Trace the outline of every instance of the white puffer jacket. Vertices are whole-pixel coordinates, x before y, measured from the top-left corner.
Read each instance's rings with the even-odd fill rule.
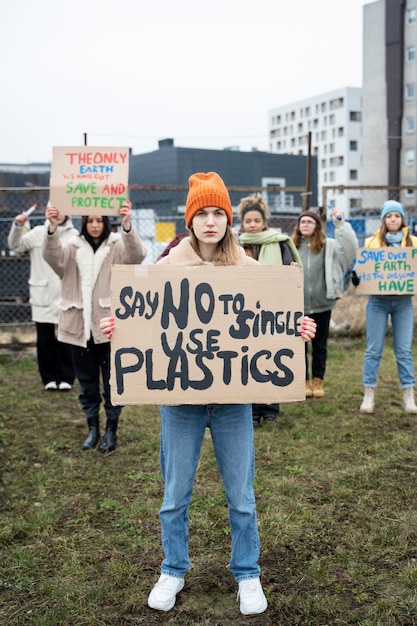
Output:
[[[42,244],[48,228],[49,222],[48,220],[43,224],[28,230],[26,225],[20,226],[13,222],[8,238],[8,245],[11,250],[17,253],[23,253],[28,252],[30,257],[30,270],[29,285],[32,320],[36,322],[57,324],[59,316],[59,303],[61,296],[61,283],[60,279],[44,259],[42,252]],[[60,239],[64,245],[74,236],[79,234],[68,217],[64,224],[58,226],[57,231]]]

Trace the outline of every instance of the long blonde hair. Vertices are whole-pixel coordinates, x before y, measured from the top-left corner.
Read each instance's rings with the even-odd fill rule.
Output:
[[[383,247],[388,246],[387,237],[388,230],[386,226],[385,217],[382,221],[380,229],[380,234],[379,232],[381,245]],[[408,230],[406,232],[406,236],[405,247],[413,247],[413,243]],[[402,230],[404,236],[404,229],[406,225],[403,218],[400,229]]]
[[[226,232],[222,239],[218,243],[212,259],[213,264],[222,266],[235,265],[237,264],[241,256],[241,249],[233,233],[229,224],[227,224]],[[199,246],[199,241],[191,227],[190,234],[190,239],[192,247],[196,253],[201,257]]]

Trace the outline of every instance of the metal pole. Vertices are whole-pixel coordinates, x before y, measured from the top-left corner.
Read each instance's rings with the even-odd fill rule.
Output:
[[[305,194],[303,198],[303,210],[309,210],[310,206],[311,186],[311,142],[312,134],[310,130],[308,133],[308,148],[306,166],[306,175]]]

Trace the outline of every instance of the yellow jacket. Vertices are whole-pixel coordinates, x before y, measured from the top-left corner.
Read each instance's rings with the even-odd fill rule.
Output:
[[[367,248],[377,248],[386,247],[386,244],[381,242],[380,233],[380,228],[370,237],[366,238],[364,246]],[[409,227],[402,227],[403,234],[403,238],[401,243],[401,247],[406,247],[406,239],[409,232]],[[417,247],[417,237],[412,235],[411,234],[412,247]]]

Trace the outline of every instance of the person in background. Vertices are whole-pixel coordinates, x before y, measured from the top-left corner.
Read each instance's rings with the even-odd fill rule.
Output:
[[[167,611],[174,607],[177,595],[185,585],[184,577],[190,565],[188,549],[188,529],[189,511],[195,475],[206,428],[210,429],[218,467],[222,478],[228,505],[232,548],[229,568],[238,584],[241,613],[245,615],[259,614],[266,610],[267,602],[260,581],[260,568],[258,564],[260,545],[253,487],[255,462],[251,404],[225,404],[161,406],[160,460],[164,484],[164,498],[160,513],[164,559],[161,566],[161,576],[148,596],[148,605],[153,609]],[[246,255],[238,243],[231,229],[233,215],[229,194],[221,177],[215,172],[191,174],[185,212],[185,222],[191,233],[159,261],[157,265],[176,266],[205,266],[209,275],[212,266],[251,265],[258,263]],[[302,331],[304,341],[314,336],[315,323],[304,317]],[[101,320],[101,331],[111,335],[115,327],[114,317]]]
[[[242,199],[238,207],[238,214],[241,225],[239,231],[239,240],[248,256],[255,259],[260,263],[266,265],[288,265],[294,262],[301,263],[301,259],[295,246],[290,237],[268,227],[268,220],[270,216],[268,208],[261,193],[255,193]],[[279,412],[279,403],[271,404],[252,404],[253,423],[255,427],[261,426],[263,421],[275,421]]]
[[[314,397],[319,399],[325,395],[323,384],[326,369],[327,355],[327,346],[332,309],[336,306],[337,300],[342,296],[344,275],[356,256],[357,240],[356,235],[349,223],[345,221],[342,213],[335,208],[330,212],[335,228],[335,238],[326,238],[323,228],[321,217],[318,211],[310,210],[302,212],[299,216],[292,235],[294,243],[299,252],[304,272],[304,313],[314,319],[317,325],[317,332],[312,341],[311,376],[309,367],[308,348],[306,343],[306,398]]]
[[[185,237],[189,236],[188,230],[177,234],[164,249],[158,257],[157,256],[156,262],[160,260],[162,258],[168,255],[170,251],[173,247],[176,247],[181,240]]]
[[[364,397],[359,411],[363,413],[374,413],[374,392],[377,385],[377,378],[383,351],[389,316],[391,320],[394,348],[397,370],[403,395],[404,410],[408,413],[417,413],[417,408],[414,397],[415,378],[412,351],[414,320],[414,310],[411,295],[370,295],[368,301],[366,309],[366,349],[364,359],[363,373]],[[365,248],[402,247],[417,247],[417,237],[410,235],[409,230],[405,223],[405,211],[402,204],[393,200],[388,200],[381,206],[381,225],[373,235],[365,240]]]
[[[71,345],[75,373],[80,385],[80,402],[87,420],[89,431],[82,450],[88,450],[96,446],[100,438],[99,411],[101,402],[100,385],[100,372],[102,376],[104,407],[107,419],[105,433],[99,446],[100,452],[111,452],[116,448],[118,422],[122,407],[112,405],[110,394],[110,344],[108,338],[103,336],[99,326],[101,317],[110,311],[111,268],[113,264],[140,264],[146,256],[146,251],[130,220],[132,210],[130,201],[125,201],[119,211],[122,227],[122,234],[111,232],[108,216],[91,215],[83,217],[80,235],[71,239],[65,246],[58,235],[59,211],[51,205],[45,210],[49,223],[43,246],[43,256],[62,281],[62,295],[58,334],[60,340]]]
[[[45,390],[50,391],[58,390],[67,391],[71,389],[75,378],[70,347],[57,339],[57,327],[59,315],[59,302],[61,295],[61,281],[42,256],[42,244],[49,225],[48,219],[44,224],[30,229],[27,213],[23,212],[15,217],[8,236],[8,245],[10,249],[18,254],[28,252],[30,260],[30,273],[29,282],[31,313],[32,320],[36,326],[36,344],[38,369]],[[74,226],[70,217],[63,215],[57,215],[57,236],[63,244],[78,233]]]

